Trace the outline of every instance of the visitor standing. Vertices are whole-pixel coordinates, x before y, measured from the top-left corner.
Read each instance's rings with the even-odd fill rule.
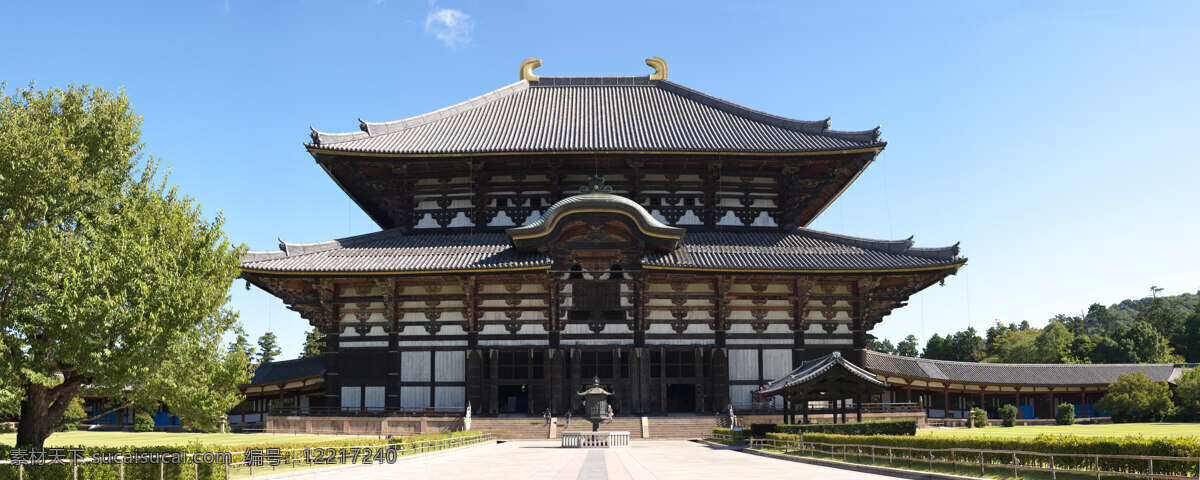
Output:
[[[544,416],[546,425],[549,425],[551,421],[551,414],[549,408],[544,409]]]
[[[565,414],[566,421],[566,425],[569,429],[571,422],[572,416],[572,412],[570,408],[568,408]]]

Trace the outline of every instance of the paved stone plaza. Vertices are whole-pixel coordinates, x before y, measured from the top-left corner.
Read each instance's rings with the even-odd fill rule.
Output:
[[[749,476],[764,478],[799,478],[839,480],[850,479],[881,479],[889,477],[768,458],[686,441],[653,441],[635,442],[628,448],[604,449],[566,449],[551,441],[520,441],[481,446],[434,456],[413,459],[392,465],[366,466],[301,473],[286,478],[365,480],[400,478],[409,479],[495,479],[669,479],[742,478]]]

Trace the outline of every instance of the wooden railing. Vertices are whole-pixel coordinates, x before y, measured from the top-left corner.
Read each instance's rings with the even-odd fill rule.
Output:
[[[887,461],[889,466],[911,469],[922,467],[931,471],[935,465],[949,465],[954,472],[972,473],[977,470],[980,476],[986,475],[986,469],[1011,470],[1014,478],[1019,477],[1019,471],[1047,472],[1056,480],[1058,473],[1093,475],[1099,480],[1103,475],[1161,479],[1200,479],[1200,457],[1181,457],[1039,452],[1003,450],[988,450],[965,448],[935,449],[849,444],[835,444],[797,440],[785,440],[750,438],[742,440],[748,448],[776,450],[786,454],[813,456],[858,463]],[[730,444],[732,437],[713,433],[711,439]],[[1156,473],[1156,461],[1160,467]]]

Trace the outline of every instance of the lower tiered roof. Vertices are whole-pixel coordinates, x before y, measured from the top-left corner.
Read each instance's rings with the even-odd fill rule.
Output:
[[[897,356],[867,351],[864,367],[876,374],[943,383],[1000,385],[1077,386],[1107,385],[1123,374],[1142,372],[1155,381],[1166,381],[1172,384],[1181,375],[1184,365],[1178,364],[1019,364],[959,362]]]
[[[689,232],[676,250],[668,253],[647,253],[641,259],[646,269],[738,271],[821,272],[861,272],[953,269],[963,265],[967,259],[958,256],[958,246],[930,249],[913,247],[913,240],[881,241],[844,236],[798,227],[792,227],[782,231]],[[279,251],[248,252],[244,258],[242,269],[250,273],[359,274],[445,273],[459,271],[491,271],[548,269],[552,261],[550,255],[536,252],[524,253],[516,251],[505,233],[446,234],[405,234],[397,228],[369,234],[322,242],[301,244],[282,242]]]

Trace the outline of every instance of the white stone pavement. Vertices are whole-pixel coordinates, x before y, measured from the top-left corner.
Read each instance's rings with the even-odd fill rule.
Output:
[[[627,448],[601,449],[560,448],[555,441],[515,441],[469,448],[434,456],[413,458],[391,465],[369,465],[344,468],[310,470],[279,478],[349,480],[402,479],[487,479],[491,480],[524,479],[669,479],[802,478],[808,480],[886,479],[890,477],[763,457],[687,441],[652,441],[634,442]]]

